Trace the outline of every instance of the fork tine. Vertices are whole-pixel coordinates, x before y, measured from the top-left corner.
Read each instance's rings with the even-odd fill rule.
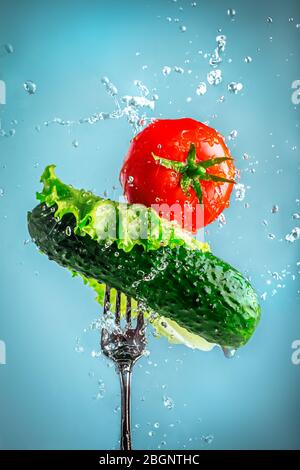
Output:
[[[126,318],[127,326],[130,327],[131,325],[131,297],[127,297],[126,306]]]
[[[115,318],[115,322],[118,326],[120,323],[120,315],[121,297],[121,293],[118,289],[116,295],[116,301]]]
[[[104,300],[104,309],[103,313],[106,314],[108,313],[110,306],[110,288],[107,284],[106,287],[106,288]]]
[[[138,310],[137,325],[137,330],[142,330],[144,327],[144,313],[143,311],[141,302],[138,302]]]

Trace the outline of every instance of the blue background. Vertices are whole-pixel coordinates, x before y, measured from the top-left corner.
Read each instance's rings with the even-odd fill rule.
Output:
[[[228,223],[220,228],[217,221],[207,228],[206,237],[214,252],[250,276],[260,295],[267,292],[266,301],[262,300],[262,320],[253,338],[232,360],[225,359],[218,348],[209,353],[190,350],[183,346],[170,346],[165,339],[156,340],[149,332],[150,357],[141,359],[134,372],[133,411],[134,438],[134,448],[205,449],[300,448],[300,422],[299,401],[300,367],[292,364],[292,342],[300,337],[299,300],[299,242],[289,243],[283,238],[298,224],[291,215],[299,210],[299,128],[300,106],[291,102],[291,83],[300,77],[300,38],[300,1],[198,1],[194,8],[189,1],[31,1],[0,0],[0,44],[12,43],[15,53],[0,52],[0,77],[7,85],[7,104],[0,106],[2,129],[16,129],[15,136],[0,137],[0,186],[4,192],[0,200],[0,339],[6,342],[8,364],[0,366],[0,449],[109,449],[118,447],[119,427],[119,384],[114,370],[104,359],[91,357],[91,351],[98,348],[98,333],[83,330],[100,314],[93,293],[62,269],[39,254],[32,243],[27,243],[26,212],[35,205],[35,191],[39,189],[39,177],[46,164],[56,163],[58,175],[75,186],[90,188],[101,194],[106,190],[115,197],[121,194],[118,173],[133,132],[125,119],[101,121],[95,125],[45,126],[44,122],[55,117],[76,120],[99,111],[113,111],[114,103],[101,84],[101,77],[106,74],[119,89],[121,95],[137,93],[133,81],[139,79],[160,96],[155,109],[149,116],[174,118],[188,116],[208,122],[226,136],[235,128],[238,132],[237,139],[228,142],[241,173],[241,182],[249,187],[244,201],[233,201],[225,214]],[[195,91],[210,69],[205,53],[213,53],[216,38],[219,28],[228,38],[222,65],[223,81],[217,88],[209,86],[206,96],[198,96]],[[240,80],[245,87],[238,95],[228,94],[227,83]],[[184,67],[185,74],[172,73],[166,77],[161,73],[164,65]],[[22,88],[25,80],[33,80],[37,86],[36,94],[30,95]],[[104,398],[96,400],[99,378],[106,384]],[[171,396],[175,405],[170,411],[163,404],[163,395]],[[236,8],[234,21],[227,14],[227,8]],[[288,273],[282,280],[274,279],[283,269]],[[75,352],[77,336],[84,352]],[[271,214],[273,204],[279,204],[279,213]],[[249,54],[253,59],[250,64],[243,61]],[[182,24],[188,28],[186,32],[179,31]],[[243,153],[249,154],[250,160],[243,160]],[[223,94],[226,101],[217,102]]]

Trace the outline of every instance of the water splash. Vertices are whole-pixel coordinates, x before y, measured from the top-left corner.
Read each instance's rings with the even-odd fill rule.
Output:
[[[134,134],[140,132],[144,126],[151,122],[155,118],[152,116],[147,116],[148,111],[154,112],[156,103],[159,98],[157,94],[151,95],[149,89],[139,80],[135,80],[134,84],[137,88],[138,94],[134,95],[125,95],[120,97],[117,87],[105,75],[101,80],[105,90],[114,102],[114,108],[112,111],[106,112],[101,111],[77,120],[68,120],[57,117],[44,122],[44,126],[55,125],[65,126],[68,127],[83,124],[88,124],[92,125],[104,120],[117,119],[125,118],[130,125]]]
[[[209,63],[212,67],[216,67],[221,63],[223,59],[222,56],[225,50],[226,44],[227,39],[225,35],[217,35],[216,38],[217,45],[213,53],[210,58]]]

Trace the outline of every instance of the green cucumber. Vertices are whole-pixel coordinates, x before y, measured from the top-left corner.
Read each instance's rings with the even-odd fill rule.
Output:
[[[54,166],[47,167],[42,177],[44,185],[43,192],[37,195],[41,203],[27,215],[30,235],[42,252],[59,264],[81,274],[86,277],[107,284],[133,298],[143,302],[145,306],[158,314],[175,321],[190,332],[199,335],[208,341],[226,347],[237,348],[245,344],[252,335],[260,319],[260,308],[256,294],[248,281],[235,269],[209,252],[207,245],[198,242],[169,222],[161,220],[151,209],[138,205],[119,204],[73,188],[61,182],[54,174]],[[137,236],[137,215],[141,217],[141,212],[149,221],[149,215],[154,221],[152,232],[142,239]],[[119,216],[116,234],[105,231],[117,206]],[[126,218],[121,212],[127,208]]]

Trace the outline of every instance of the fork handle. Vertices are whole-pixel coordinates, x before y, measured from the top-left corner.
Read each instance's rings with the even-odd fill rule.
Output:
[[[126,362],[124,363],[119,363],[117,367],[120,379],[121,391],[121,441],[120,450],[131,450],[131,410],[130,406],[131,398],[131,388],[132,362]]]

